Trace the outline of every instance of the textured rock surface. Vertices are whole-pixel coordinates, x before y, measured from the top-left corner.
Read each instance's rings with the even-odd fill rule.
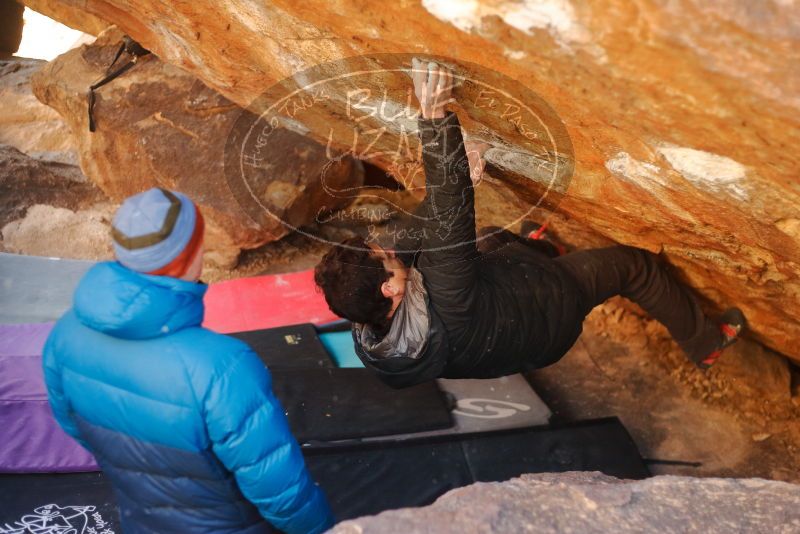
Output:
[[[182,70],[162,62],[154,56],[147,56],[125,74],[99,89],[95,106],[96,132],[89,132],[86,99],[88,86],[98,79],[112,60],[122,35],[112,29],[105,33],[95,43],[72,50],[50,63],[33,77],[33,88],[38,98],[57,110],[69,124],[77,139],[82,170],[113,200],[118,201],[131,194],[155,186],[175,188],[188,194],[199,203],[207,221],[207,259],[221,266],[233,266],[241,248],[253,248],[282,237],[289,231],[283,222],[295,227],[313,223],[319,208],[336,209],[349,200],[330,197],[325,191],[319,175],[324,170],[328,186],[341,187],[360,185],[363,173],[362,167],[349,157],[332,166],[326,166],[325,148],[305,136],[280,128],[262,154],[267,166],[256,168],[257,179],[251,183],[260,202],[267,206],[274,217],[261,210],[244,211],[223,177],[223,152],[229,131],[243,110]]]
[[[725,357],[719,361],[719,370],[733,386],[755,398],[768,399],[775,401],[789,400],[791,396],[791,388],[792,380],[790,368],[786,359],[760,345],[745,340],[726,351]]]
[[[31,158],[11,146],[0,144],[0,250],[24,254],[100,260],[111,258],[109,227],[113,207],[99,189],[83,175],[77,166]]]
[[[13,220],[21,219],[29,208],[37,204],[45,204],[60,208],[75,210],[85,209],[107,200],[100,190],[85,177],[77,166],[39,160],[29,157],[13,147],[0,144],[0,229]]]
[[[77,164],[77,154],[74,140],[67,125],[57,112],[36,99],[31,90],[30,79],[33,73],[44,65],[44,61],[25,59],[15,59],[0,62],[0,138],[0,144],[10,145],[33,157],[65,163]]]
[[[66,3],[59,0],[24,0],[20,2],[31,9],[48,17],[58,21],[65,25],[92,35],[98,35],[111,24],[102,19],[83,9],[83,2]]]
[[[102,204],[83,210],[74,211],[49,205],[36,204],[28,209],[24,218],[12,222],[2,227],[2,244],[4,249],[9,252],[28,255],[93,260],[98,261],[113,259],[113,253],[109,234],[115,206],[111,204]]]
[[[574,532],[585,533],[629,532],[704,533],[750,532],[755,533],[787,533],[800,531],[800,485],[756,479],[706,479],[666,476],[639,481],[623,481],[597,473],[574,473],[526,475],[503,483],[480,483],[450,491],[428,507],[390,511],[374,516],[342,522],[330,531],[336,534],[362,534],[400,532],[405,534],[452,533],[462,534],[523,532],[552,533]]]
[[[23,17],[23,7],[15,2],[10,1],[0,3],[0,58],[10,57],[18,50],[22,39]]]

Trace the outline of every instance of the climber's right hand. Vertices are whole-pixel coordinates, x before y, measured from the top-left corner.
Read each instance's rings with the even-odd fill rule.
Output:
[[[412,58],[412,77],[415,93],[420,104],[423,119],[440,119],[444,117],[446,104],[452,101],[453,74],[448,68],[441,66],[434,62],[427,62]]]
[[[484,158],[485,153],[491,146],[485,142],[479,141],[465,140],[464,143],[465,149],[468,159],[470,170],[470,176],[474,187],[476,187],[482,180],[485,170],[486,162]]]

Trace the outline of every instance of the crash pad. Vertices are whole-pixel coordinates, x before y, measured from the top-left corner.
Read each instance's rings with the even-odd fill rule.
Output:
[[[454,425],[429,431],[421,427],[411,431],[415,433],[425,431],[432,434],[478,432],[547,424],[551,415],[550,411],[521,374],[491,379],[441,379],[437,381],[439,387],[450,399]],[[367,380],[371,373],[365,369],[355,353],[352,336],[348,325],[320,329],[309,324],[232,334],[249,343],[271,369],[331,368],[361,370],[351,375],[378,384],[378,379]],[[396,409],[410,409],[412,405],[404,405],[401,401],[407,390],[395,390],[384,386],[385,394],[373,400],[384,402],[397,402]],[[380,431],[373,434],[365,433],[364,438],[385,439],[403,439],[407,437],[402,425],[398,425],[393,432]],[[338,379],[335,371],[333,376],[326,378],[332,386]],[[342,404],[341,408],[348,413],[354,409]],[[342,382],[341,386],[347,390],[349,384]],[[327,393],[336,394],[334,389]],[[318,332],[331,329],[336,331]]]
[[[92,456],[60,428],[54,419],[48,401],[42,373],[41,350],[54,323],[0,325],[0,425],[2,437],[0,441],[0,472],[16,472],[23,470],[28,472],[73,471],[95,470],[97,466]]]
[[[204,300],[206,308],[204,326],[221,333],[239,332],[302,323],[323,324],[338,320],[337,316],[330,311],[321,292],[317,291],[313,279],[313,269],[300,272],[249,277],[210,284]],[[56,321],[72,304],[73,293],[83,275],[95,262],[0,253],[0,324]]]
[[[273,391],[282,404],[287,415],[293,435],[302,443],[307,442],[341,440],[422,432],[431,430],[452,428],[453,424],[447,399],[434,381],[398,390],[386,385],[366,369],[317,368],[313,369],[273,369]]]
[[[26,323],[52,321],[57,319],[72,306],[72,299],[75,288],[83,275],[95,263],[84,261],[0,253],[0,323]]]
[[[347,331],[323,333],[319,334],[320,340],[337,367],[344,368],[363,368],[364,365],[355,353],[353,337],[349,329]]]
[[[454,426],[448,429],[432,433],[467,433],[509,429],[548,424],[552,413],[548,407],[535,392],[522,374],[517,374],[491,379],[437,379],[438,386],[453,399],[454,405],[452,411]]]
[[[334,364],[312,324],[308,323],[252,331],[232,333],[228,334],[245,342],[256,352],[270,369],[284,368],[318,368],[322,367],[333,368]]]
[[[337,519],[346,519],[376,514],[385,510],[427,505],[449,490],[476,482],[491,482],[502,481],[528,473],[578,471],[598,471],[617,478],[639,479],[651,476],[631,437],[617,418],[607,418],[557,428],[536,427],[481,433],[415,438],[403,441],[362,443],[344,447],[333,445],[306,451],[306,460],[313,477],[326,492]]]
[[[296,325],[263,333],[259,340],[271,339],[278,344],[276,348],[264,343],[254,346],[271,369],[273,390],[288,415],[292,432],[299,441],[308,443],[445,429],[453,425],[449,406],[444,395],[434,382],[399,391],[394,390],[381,382],[366,369],[339,369],[334,367],[316,336],[313,325]],[[43,379],[41,355],[46,338],[52,328],[52,323],[0,325],[0,420],[4,439],[0,441],[0,472],[71,472],[97,469],[94,458],[62,430],[52,416]],[[306,347],[316,347],[311,358],[301,360],[314,366],[297,368],[297,362],[284,354],[287,346],[291,352],[297,346],[286,342],[286,335],[291,340],[302,339]],[[321,367],[318,362],[327,363],[327,368]]]
[[[240,332],[301,323],[323,324],[339,319],[329,309],[321,292],[316,289],[313,278],[313,269],[299,272],[243,278],[215,283],[210,286],[205,298],[206,311],[203,325],[215,331],[223,333]]]

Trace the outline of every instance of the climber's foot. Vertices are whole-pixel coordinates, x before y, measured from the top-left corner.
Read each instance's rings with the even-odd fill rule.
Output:
[[[523,237],[531,239],[541,239],[545,232],[547,227],[547,223],[544,226],[534,221],[528,220],[524,220],[521,225],[520,234]]]
[[[724,349],[738,341],[742,332],[746,326],[746,319],[742,311],[738,308],[729,308],[720,318],[720,330],[722,334],[722,339],[719,347],[708,355],[701,361],[696,364],[702,369],[707,369],[714,365],[721,355]]]
[[[560,243],[556,241],[546,233],[548,223],[541,225],[533,221],[526,220],[522,222],[520,233],[521,236],[528,239],[545,241],[553,245],[557,251],[557,256],[562,256],[567,252],[565,247]]]

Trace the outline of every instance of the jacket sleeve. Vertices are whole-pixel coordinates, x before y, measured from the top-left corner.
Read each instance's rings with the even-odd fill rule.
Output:
[[[448,326],[458,326],[459,322],[468,323],[476,294],[477,258],[474,200],[474,190],[470,175],[469,165],[457,116],[451,111],[442,119],[420,120],[419,125],[426,179],[426,197],[422,205],[426,211],[422,247],[417,266],[422,273],[434,308]]]
[[[422,213],[426,210],[424,200],[416,209],[413,214],[405,215],[400,221],[398,226],[404,233],[392,243],[387,243],[386,248],[392,249],[396,252],[397,256],[407,267],[411,267],[422,245],[421,234],[415,231],[416,226],[415,222],[423,217]]]
[[[81,438],[74,420],[70,414],[69,404],[64,394],[62,386],[62,376],[57,361],[56,345],[57,327],[55,327],[48,337],[43,350],[43,373],[48,395],[48,400],[56,420],[62,429],[86,449],[90,450],[85,441]]]
[[[203,402],[207,427],[214,451],[225,467],[233,473],[244,496],[258,508],[262,516],[275,527],[289,534],[320,533],[333,525],[333,517],[323,493],[310,477],[298,444],[291,434],[283,408],[271,391],[271,375],[255,354],[248,349],[241,353],[221,377],[214,380]]]

